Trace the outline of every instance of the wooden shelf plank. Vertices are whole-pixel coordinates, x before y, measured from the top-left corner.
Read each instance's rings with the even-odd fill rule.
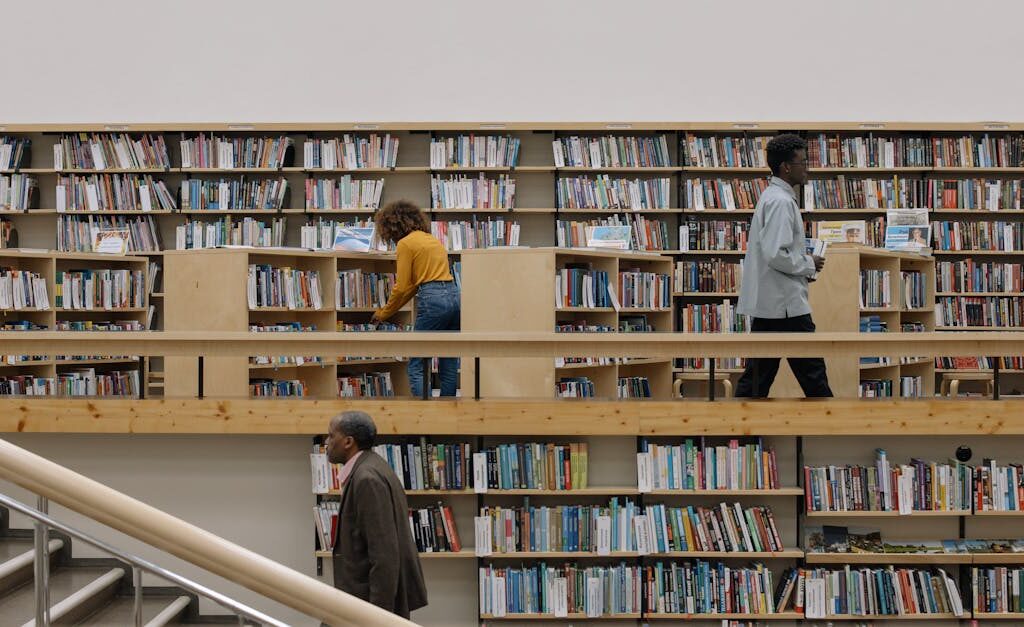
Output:
[[[882,620],[944,620],[957,619],[956,615],[952,613],[943,613],[925,614],[888,615],[854,615],[850,614],[832,615],[828,615],[824,618],[815,620],[859,621]],[[970,613],[965,611],[963,618],[969,618]]]
[[[1024,613],[993,613],[976,611],[972,614],[974,618],[980,620],[1015,620],[1024,621]]]
[[[419,553],[420,559],[476,559],[475,552],[471,549],[464,549],[458,552],[423,552]],[[317,550],[314,554],[317,558],[331,559],[334,554],[330,551]]]
[[[975,553],[969,555],[971,558],[971,563],[979,565],[989,565],[1008,564],[1019,565],[1024,564],[1024,553]]]
[[[582,613],[570,613],[565,617],[561,618],[557,618],[552,614],[509,614],[499,617],[489,614],[480,614],[480,619],[493,621],[510,620],[543,620],[547,621],[570,620],[637,620],[641,618],[641,613],[626,614],[604,615],[597,617],[588,617]]]
[[[975,511],[973,515],[980,517],[1019,517],[1024,516],[1024,511],[1017,510],[1015,511],[994,511],[991,510],[987,511]]]
[[[765,559],[799,559],[804,557],[805,553],[800,549],[785,549],[777,552],[733,552],[711,551],[673,551],[661,553],[653,553],[647,557],[678,558],[702,558],[725,559],[750,559],[754,560]]]
[[[674,613],[660,613],[648,612],[644,614],[644,620],[725,620],[729,619],[738,620],[799,620],[805,618],[802,612],[791,612],[755,614],[751,613],[726,613],[708,614],[702,613],[696,614]]]
[[[689,490],[659,489],[644,493],[656,496],[694,496],[727,497],[749,496],[760,497],[801,496],[805,493],[801,487],[787,487],[775,489],[711,489]]]
[[[936,292],[936,297],[953,296],[976,297],[993,296],[1024,296],[1024,292],[995,292],[989,291],[987,292]]]
[[[827,517],[832,518],[839,517],[862,518],[877,518],[900,517],[906,518],[915,517],[947,517],[972,516],[971,510],[952,510],[950,511],[914,511],[910,514],[902,515],[897,511],[855,511],[833,512],[818,512],[820,511],[807,512],[806,516],[811,517]]]
[[[671,294],[675,297],[707,298],[728,297],[737,297],[739,296],[738,292],[674,292]]]
[[[637,558],[641,555],[634,551],[613,551],[606,555],[600,555],[596,552],[588,551],[538,551],[534,552],[528,551],[520,551],[518,552],[495,552],[490,555],[480,558],[486,560],[515,559],[565,559],[569,560],[580,559],[623,558]]]
[[[674,249],[670,250],[662,251],[663,253],[673,255],[704,256],[734,256],[732,255],[740,256],[745,255],[747,251],[731,250],[681,250]]]
[[[866,553],[821,553],[807,552],[804,557],[806,563],[811,564],[967,564],[972,563],[972,556],[968,554],[949,553],[931,554]]]

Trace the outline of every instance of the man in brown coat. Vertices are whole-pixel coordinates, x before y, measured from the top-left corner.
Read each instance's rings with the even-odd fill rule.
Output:
[[[411,611],[427,605],[427,596],[418,553],[408,520],[408,504],[402,484],[385,460],[371,450],[376,434],[375,424],[369,415],[360,411],[346,411],[331,419],[326,447],[329,462],[343,464],[341,475],[343,491],[333,553],[334,582],[337,588],[405,618],[409,618]]]

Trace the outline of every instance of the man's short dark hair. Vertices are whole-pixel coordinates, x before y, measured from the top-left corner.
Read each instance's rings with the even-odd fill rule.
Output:
[[[778,175],[782,163],[790,161],[795,158],[796,151],[801,150],[806,150],[807,145],[804,139],[794,134],[788,133],[773,137],[768,143],[766,147],[766,156],[768,165],[774,175]]]
[[[367,413],[360,411],[347,411],[340,414],[333,419],[334,426],[341,434],[352,437],[360,450],[367,450],[373,446],[377,432],[375,424],[372,419]]]

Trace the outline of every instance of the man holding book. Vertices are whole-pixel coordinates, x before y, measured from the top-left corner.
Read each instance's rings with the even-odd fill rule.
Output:
[[[416,545],[409,524],[409,510],[403,484],[385,460],[372,450],[376,434],[375,424],[369,415],[360,411],[346,411],[331,419],[326,445],[328,460],[335,464],[343,464],[341,471],[342,494],[333,551],[334,584],[341,590],[408,619],[412,611],[427,605],[427,594]]]
[[[808,175],[806,144],[802,138],[792,134],[783,134],[773,138],[766,146],[767,161],[773,175],[767,188],[760,196],[750,225],[737,312],[752,317],[751,332],[815,332],[808,298],[808,283],[824,265],[824,258],[806,253],[804,229],[794,187],[806,183]],[[750,358],[737,386],[735,397],[767,397],[778,371],[780,358]],[[833,397],[828,383],[825,363],[822,358],[787,358],[790,366],[806,397]]]

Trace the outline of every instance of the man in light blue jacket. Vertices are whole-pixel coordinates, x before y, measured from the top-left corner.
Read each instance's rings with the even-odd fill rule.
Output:
[[[824,265],[824,258],[806,254],[804,230],[794,187],[806,183],[808,174],[806,142],[794,134],[783,134],[771,139],[766,148],[767,162],[773,174],[769,186],[760,196],[750,225],[737,312],[752,317],[751,331],[756,332],[813,332],[815,328],[808,299],[808,283]],[[738,384],[735,397],[767,397],[778,371],[780,358],[750,358]],[[831,397],[824,360],[820,358],[788,358],[788,362],[806,397]]]

